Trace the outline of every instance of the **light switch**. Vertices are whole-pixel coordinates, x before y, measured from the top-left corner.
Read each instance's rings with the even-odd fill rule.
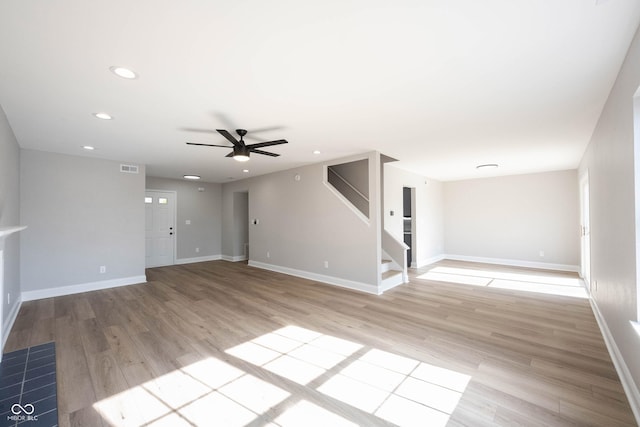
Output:
[[[190,225],[191,223],[191,221],[190,220],[186,220],[185,223],[186,225]]]

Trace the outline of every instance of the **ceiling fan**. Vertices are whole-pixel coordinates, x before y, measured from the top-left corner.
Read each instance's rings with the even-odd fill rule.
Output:
[[[233,157],[235,160],[243,162],[249,160],[249,156],[251,152],[274,157],[278,157],[279,154],[269,152],[261,150],[259,148],[283,144],[289,143],[284,139],[257,143],[246,145],[243,138],[247,133],[247,130],[243,129],[236,129],[236,133],[240,136],[239,140],[233,137],[227,130],[221,129],[217,129],[215,130],[233,144],[233,147],[222,145],[197,143],[185,142],[189,145],[194,145],[216,147],[231,148],[234,150],[225,157]]]

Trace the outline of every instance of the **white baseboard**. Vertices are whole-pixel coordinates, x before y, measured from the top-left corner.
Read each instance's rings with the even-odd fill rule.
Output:
[[[2,341],[0,350],[0,355],[3,353],[5,344],[9,335],[14,324],[22,304],[22,298],[19,297],[18,301],[14,304],[5,324],[3,324],[2,331]]]
[[[286,274],[332,285],[342,287],[367,293],[377,295],[381,294],[377,286],[361,282],[354,281],[310,272],[296,269],[249,260],[249,266]]]
[[[575,272],[579,272],[579,266],[575,265],[558,264],[550,263],[528,261],[509,259],[479,257],[462,255],[448,254],[444,254],[441,259],[445,259],[483,263],[532,268],[550,270],[566,271]]]
[[[424,259],[417,262],[417,266],[414,266],[417,268],[419,268],[427,266],[442,260],[446,258],[444,254],[441,254],[436,256]]]
[[[224,259],[222,255],[210,255],[212,256],[207,256],[188,258],[184,258],[176,259],[175,261],[175,265],[187,264],[194,263],[202,262],[219,260]]]
[[[74,294],[123,286],[142,283],[146,283],[146,278],[145,274],[140,276],[136,276],[100,281],[74,285],[45,289],[30,291],[23,291],[21,294],[22,301],[29,301],[47,298]]]
[[[222,255],[221,259],[227,261],[231,262],[235,262],[246,261],[247,259],[246,255],[234,256]]]
[[[621,382],[624,390],[637,422],[640,426],[640,392],[632,377],[630,372],[609,329],[606,321],[599,309],[595,300],[591,297],[589,299],[593,312],[602,334],[607,348]]]

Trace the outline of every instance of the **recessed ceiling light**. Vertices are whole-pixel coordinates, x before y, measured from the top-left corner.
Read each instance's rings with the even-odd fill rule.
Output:
[[[476,166],[476,169],[493,169],[498,168],[498,164],[483,164]]]
[[[82,146],[83,149],[89,151],[91,151],[95,150],[95,147],[87,145]]]
[[[321,151],[317,150],[314,150],[313,153],[314,155],[318,155],[321,154]]]
[[[249,173],[249,170],[247,169],[243,169],[243,173]]]
[[[109,68],[109,70],[116,75],[122,78],[129,79],[136,79],[138,76],[135,72],[127,68],[122,67],[118,66],[113,66]]]
[[[103,112],[98,112],[100,113],[94,113],[93,115],[97,118],[104,120],[112,120],[113,118],[112,116],[108,114]]]
[[[183,177],[184,179],[193,180],[200,180],[201,178],[200,176],[196,175],[184,175]]]

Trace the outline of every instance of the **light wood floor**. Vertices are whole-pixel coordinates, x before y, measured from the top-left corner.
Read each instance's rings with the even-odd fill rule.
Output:
[[[60,426],[235,426],[383,425],[464,426],[522,425],[527,426],[636,426],[635,421],[587,300],[480,286],[448,283],[443,275],[436,281],[419,278],[432,267],[411,272],[411,282],[377,297],[223,261],[147,269],[149,283],[24,303],[9,337],[5,352],[50,341],[56,341]],[[509,274],[524,282],[575,279],[573,275],[447,261],[434,265],[447,272],[485,269],[500,277]]]

